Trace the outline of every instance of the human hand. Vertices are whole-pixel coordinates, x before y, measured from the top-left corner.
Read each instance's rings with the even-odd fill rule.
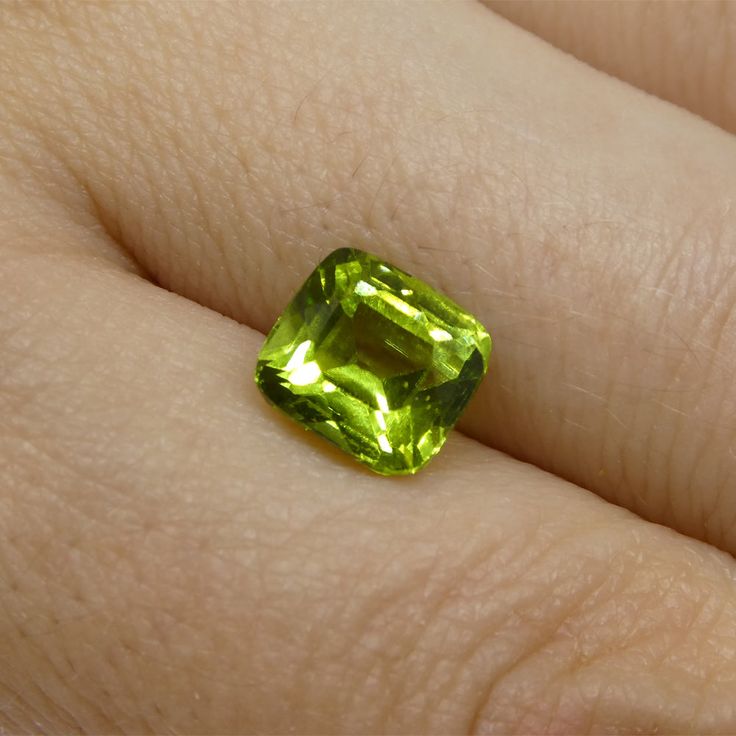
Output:
[[[736,732],[736,446],[735,442],[736,144],[731,134],[569,58],[478,5],[426,3],[243,4],[3,5],[0,69],[0,474],[0,728],[13,732],[526,733]],[[445,451],[415,478],[379,478],[277,416],[258,396],[251,376],[262,335],[321,256],[345,243],[366,248],[433,284],[482,319],[495,339],[489,375]],[[648,19],[672,13],[653,46],[663,58],[684,43],[697,84],[677,71],[658,79],[628,56],[619,72],[736,129],[732,46],[708,47],[707,23],[691,23],[673,6],[633,5]],[[680,5],[720,26],[733,45],[734,6]],[[606,5],[592,21],[606,59]],[[544,32],[546,10],[531,10],[525,20]]]

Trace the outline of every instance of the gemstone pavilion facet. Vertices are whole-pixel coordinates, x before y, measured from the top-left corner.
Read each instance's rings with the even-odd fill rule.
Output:
[[[352,248],[340,248],[329,255],[308,278],[269,333],[259,355],[255,375],[256,383],[269,401],[305,427],[316,432],[379,473],[388,475],[414,473],[436,455],[487,370],[492,341],[484,327],[462,308],[421,281],[371,255]]]

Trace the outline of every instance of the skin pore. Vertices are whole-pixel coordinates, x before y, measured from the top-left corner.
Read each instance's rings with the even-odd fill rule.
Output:
[[[734,410],[734,356],[736,144],[729,133],[572,59],[474,3],[206,3],[7,5],[0,14],[0,400],[0,727],[12,732],[427,733],[733,732],[736,728]],[[443,454],[416,478],[376,478],[267,409],[250,378],[261,337],[319,258],[352,241],[431,282],[482,319],[495,337],[490,375]]]

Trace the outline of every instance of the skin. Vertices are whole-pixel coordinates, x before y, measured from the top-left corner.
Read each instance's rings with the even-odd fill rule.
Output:
[[[546,2],[538,0],[484,0],[485,4],[499,14],[595,67],[675,104],[686,108],[731,132],[736,132],[736,86],[732,83],[736,72],[736,5],[728,0],[644,0],[636,2],[561,0]]]
[[[731,733],[736,731],[736,518],[735,365],[736,145],[730,133],[584,65],[473,3],[4,5],[0,10],[0,432],[0,728],[10,732],[168,733]],[[356,242],[439,287],[481,318],[495,337],[490,374],[442,455],[416,478],[378,478],[277,415],[260,399],[250,376],[263,334],[319,258],[345,242]]]

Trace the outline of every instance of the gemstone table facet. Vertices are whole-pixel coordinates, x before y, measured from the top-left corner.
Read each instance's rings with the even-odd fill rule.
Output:
[[[258,356],[255,381],[270,402],[306,428],[316,432],[380,474],[414,474],[438,452],[487,370],[492,340],[478,320],[425,283],[367,253],[351,248],[340,248],[329,255],[308,278],[272,328]]]

